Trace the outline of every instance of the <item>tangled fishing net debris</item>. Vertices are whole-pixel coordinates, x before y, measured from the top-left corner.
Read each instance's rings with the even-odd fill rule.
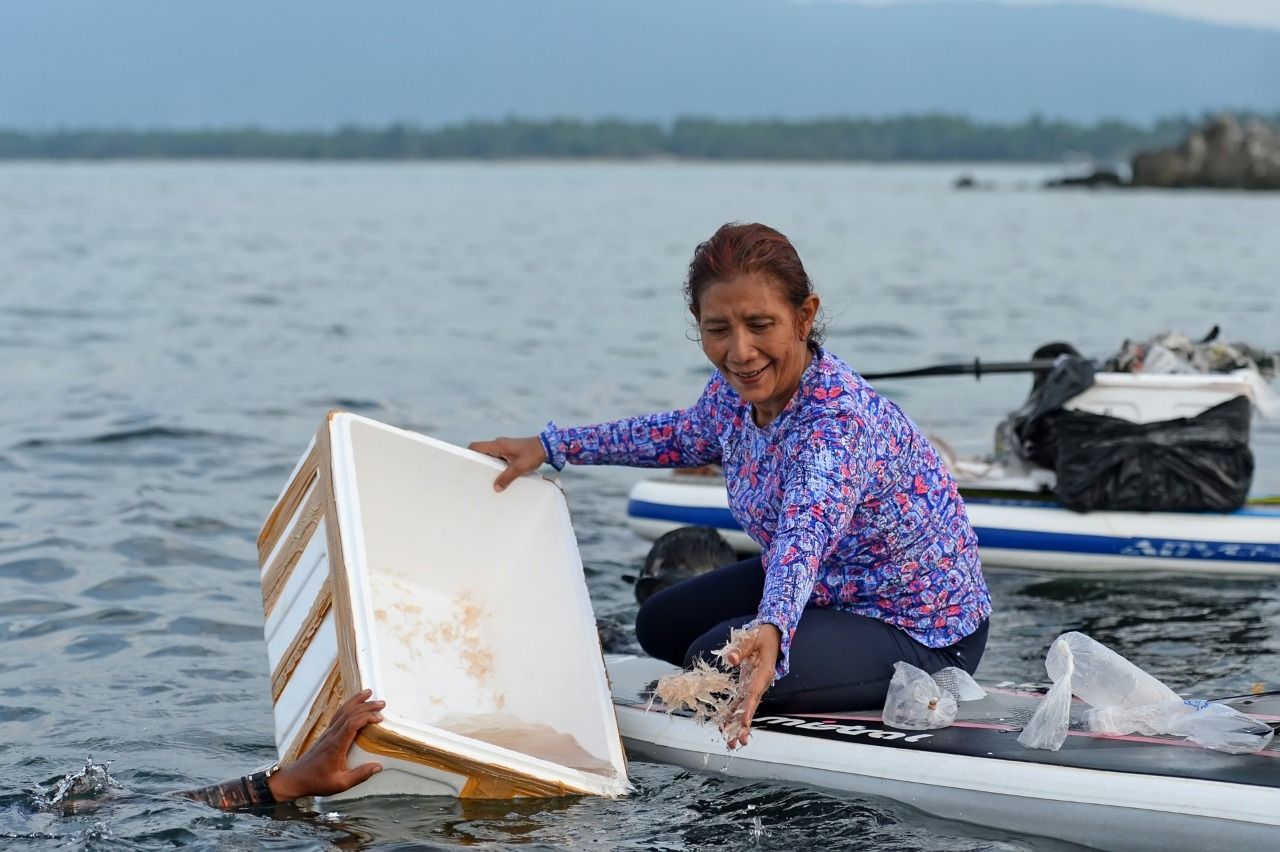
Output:
[[[719,727],[727,741],[733,741],[741,731],[745,686],[750,680],[754,666],[749,658],[744,657],[738,667],[730,667],[726,660],[730,653],[740,649],[745,640],[752,636],[754,628],[734,628],[725,646],[712,654],[718,659],[714,666],[701,659],[696,660],[690,669],[662,677],[654,688],[650,707],[655,699],[664,705],[668,714],[681,710],[689,710],[700,724],[712,723]]]

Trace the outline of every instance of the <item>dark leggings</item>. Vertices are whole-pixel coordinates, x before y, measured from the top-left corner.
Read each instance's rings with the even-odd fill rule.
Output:
[[[789,673],[770,688],[760,706],[778,712],[813,712],[878,709],[883,706],[896,661],[905,661],[931,674],[950,665],[974,673],[985,648],[989,623],[985,619],[972,634],[945,648],[929,648],[900,629],[876,619],[828,608],[807,607],[796,629],[791,645]],[[687,580],[651,595],[639,610],[636,625],[637,640],[648,654],[687,669],[699,657],[714,663],[711,652],[726,645],[731,630],[754,620],[763,591],[764,573],[759,556]]]

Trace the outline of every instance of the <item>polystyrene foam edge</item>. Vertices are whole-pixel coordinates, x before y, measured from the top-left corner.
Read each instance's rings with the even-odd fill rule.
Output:
[[[297,510],[291,515],[278,537],[272,549],[265,559],[263,559],[260,568],[260,577],[265,577],[267,572],[282,553],[301,520],[308,502],[312,497],[315,491],[319,487],[318,480],[311,483],[300,499]],[[280,504],[278,499],[273,506]]]
[[[543,781],[563,784],[582,792],[613,796],[624,795],[631,790],[624,768],[612,764],[613,776],[587,772],[435,727],[409,721],[384,712],[382,726],[389,731],[426,746],[446,750],[463,758],[506,768]]]
[[[496,471],[504,470],[507,466],[502,460],[416,432],[384,423],[367,417],[348,412],[336,412],[331,421],[334,427],[342,430],[344,437],[349,436],[351,423],[358,422],[382,431],[392,433],[445,452],[454,456],[482,463]]]
[[[605,721],[608,728],[605,732],[609,750],[609,760],[615,767],[619,767],[625,778],[626,757],[617,723],[616,711],[608,685],[609,681],[592,606],[580,554],[575,547],[572,551],[575,603],[588,617],[582,620],[581,641],[584,647],[593,647],[597,652],[591,655],[589,664],[593,670],[598,688],[594,691],[598,717]],[[562,530],[569,540],[576,541],[569,514],[566,510],[561,515]],[[560,500],[564,500],[562,491],[558,496]]]
[[[355,466],[350,435],[350,424],[356,420],[380,426],[374,421],[347,413],[340,412],[331,415],[327,425],[330,430],[330,462],[332,466],[332,497],[337,507],[337,523],[347,586],[349,590],[355,642],[355,663],[360,683],[347,685],[350,693],[365,688],[372,689],[375,696],[385,693],[374,661],[379,658],[375,631],[368,630],[365,615],[370,609],[371,591],[368,586],[367,572],[351,570],[353,566],[363,566],[367,562],[362,520],[356,500],[338,499],[356,488]]]
[[[370,796],[387,795],[458,796],[469,780],[467,776],[407,760],[369,753],[355,743],[348,754],[349,766],[358,766],[368,762],[379,763],[384,769],[368,780],[340,794],[317,798],[317,803]]]
[[[277,746],[281,756],[301,736],[307,733],[302,730],[313,703],[338,657],[337,638],[333,612],[329,611],[324,618],[274,706],[274,714],[277,724]]]
[[[285,495],[305,463],[315,446],[315,436],[313,435],[296,463],[272,505],[278,505]]]
[[[305,623],[310,611],[323,590],[328,579],[328,564],[324,525],[322,521],[301,555],[268,618],[265,627],[269,664],[273,671],[279,663],[281,658]]]

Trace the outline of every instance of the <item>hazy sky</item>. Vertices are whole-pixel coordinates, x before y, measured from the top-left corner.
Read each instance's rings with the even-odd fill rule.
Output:
[[[1280,30],[1280,0],[1073,0],[1080,2],[1138,9],[1215,22],[1261,26]],[[846,0],[869,5],[886,5],[921,1],[917,0]],[[1034,4],[1061,3],[1065,0],[1003,0],[1003,2],[1027,5]]]

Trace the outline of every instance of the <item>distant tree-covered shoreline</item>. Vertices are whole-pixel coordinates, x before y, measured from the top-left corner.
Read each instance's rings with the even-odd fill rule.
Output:
[[[937,114],[878,119],[838,118],[801,121],[767,120],[735,121],[683,117],[669,124],[629,120],[519,119],[468,122],[431,129],[399,124],[378,128],[346,126],[330,131],[272,131],[253,127],[186,130],[64,129],[49,131],[0,130],[0,159],[270,159],[287,160],[588,159],[782,160],[799,161],[985,161],[1042,162],[1076,158],[1115,162],[1129,159],[1136,151],[1175,144],[1204,118],[1167,118],[1146,127],[1115,120],[1086,125],[1034,117],[1020,124],[990,124],[956,116]],[[1280,127],[1280,114],[1256,117]]]

